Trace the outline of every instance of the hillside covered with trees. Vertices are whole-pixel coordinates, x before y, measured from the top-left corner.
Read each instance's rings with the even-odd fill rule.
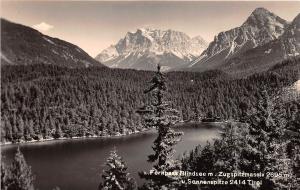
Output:
[[[13,142],[35,140],[46,138],[52,138],[90,136],[102,136],[127,134],[144,129],[142,121],[136,112],[139,106],[149,103],[149,98],[142,93],[145,87],[145,82],[150,80],[154,72],[103,68],[84,68],[72,69],[49,65],[30,65],[26,66],[1,66],[1,137],[2,142]],[[217,116],[224,120],[241,118],[242,112],[240,106],[242,102],[250,107],[256,104],[264,88],[272,96],[277,95],[283,87],[293,84],[299,77],[300,58],[296,58],[278,64],[267,72],[237,79],[230,76],[220,71],[208,71],[203,73],[183,72],[171,72],[166,74],[167,81],[169,89],[166,93],[167,99],[172,102],[172,106],[178,110],[182,121],[198,120],[202,117]]]

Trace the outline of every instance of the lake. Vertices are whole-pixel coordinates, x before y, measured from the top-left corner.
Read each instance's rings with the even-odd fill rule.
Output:
[[[35,187],[41,190],[51,190],[57,186],[64,190],[96,190],[100,181],[105,161],[113,147],[116,147],[119,155],[123,157],[128,166],[128,170],[132,176],[136,179],[138,183],[141,182],[138,175],[139,171],[148,171],[151,167],[147,161],[147,157],[152,151],[151,147],[156,135],[155,130],[152,130],[128,136],[105,138],[92,138],[78,139],[62,140],[23,144],[19,146],[27,162],[31,167],[36,178],[35,183]],[[176,129],[185,132],[181,142],[175,147],[176,151],[176,158],[188,151],[192,150],[197,144],[205,144],[206,142],[218,137],[219,133],[219,128],[210,126],[206,124],[199,124],[198,127],[186,126],[177,127]],[[6,164],[10,163],[17,149],[17,145],[7,145],[1,146],[2,158]]]

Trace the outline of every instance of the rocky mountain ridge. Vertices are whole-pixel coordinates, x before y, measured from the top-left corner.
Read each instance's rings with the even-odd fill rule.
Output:
[[[128,32],[123,39],[120,40],[116,45],[112,45],[100,53],[95,59],[98,60],[110,67],[119,68],[129,68],[147,70],[153,70],[156,68],[156,64],[161,64],[163,68],[167,69],[184,65],[191,61],[201,54],[203,50],[208,46],[205,40],[199,36],[192,38],[182,32],[171,30],[164,30],[148,28],[141,28],[134,32]]]

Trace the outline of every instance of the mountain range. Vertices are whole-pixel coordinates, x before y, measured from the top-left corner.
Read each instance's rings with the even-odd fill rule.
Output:
[[[182,32],[171,30],[164,30],[149,28],[142,28],[138,29],[134,32],[128,32],[118,43],[107,48],[97,55],[95,59],[91,57],[83,50],[77,46],[65,41],[45,35],[32,28],[22,25],[16,24],[1,18],[1,64],[20,65],[26,65],[40,63],[71,67],[105,66],[116,68],[146,70],[155,70],[157,63],[161,65],[163,70],[168,71],[174,71],[178,70],[202,72],[209,70],[220,70],[226,73],[238,76],[245,76],[268,70],[274,65],[288,58],[300,56],[300,14],[294,18],[292,22],[287,21],[264,8],[257,8],[250,15],[241,26],[220,33],[216,35],[213,41],[208,44],[202,37],[198,36],[192,38]]]
[[[191,61],[198,57],[207,46],[207,42],[202,37],[198,36],[192,38],[182,32],[171,30],[164,30],[148,28],[141,28],[134,32],[128,32],[124,38],[120,39],[116,45],[112,45],[97,55],[95,59],[110,67],[117,68],[129,68],[143,70],[155,70],[157,64],[160,64],[164,70],[187,65]]]
[[[83,50],[77,46],[65,41],[45,35],[32,28],[19,24],[13,23],[4,19],[1,19],[1,65],[22,65],[39,64],[41,63],[46,64],[50,64],[69,67],[69,68],[76,67],[103,66],[103,65],[91,57]]]
[[[228,73],[237,74],[244,76],[250,74],[267,70],[275,64],[287,58],[300,55],[300,40],[299,36],[300,30],[300,14],[290,23],[263,8],[256,8],[244,23],[239,27],[223,32],[219,33],[209,45],[207,49],[195,60],[191,63],[186,70],[201,71],[216,69],[222,70]]]

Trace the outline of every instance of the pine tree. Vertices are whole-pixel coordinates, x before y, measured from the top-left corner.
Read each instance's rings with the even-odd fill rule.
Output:
[[[4,133],[5,135],[3,139],[2,137],[2,142],[3,140],[7,141],[11,141],[13,140],[12,127],[10,122],[6,116],[5,114],[2,118],[3,120],[3,124],[2,122],[3,126],[2,124],[3,127],[1,127],[2,131],[3,129],[5,133]]]
[[[289,110],[289,117],[286,119],[288,120],[287,127],[288,133],[289,131],[290,139],[288,145],[288,153],[289,157],[293,160],[293,166],[294,172],[296,176],[299,180],[299,184],[300,182],[300,137],[299,139],[300,133],[300,127],[299,129],[300,123],[300,101],[298,102],[293,102]]]
[[[201,114],[199,110],[197,102],[195,101],[193,104],[193,115],[192,120],[196,122],[199,122],[201,119]]]
[[[6,185],[6,177],[7,173],[6,175],[7,172],[6,167],[5,167],[3,162],[1,160],[1,184],[0,189],[6,190],[5,183]]]
[[[190,152],[189,156],[183,159],[183,166],[185,166],[184,170],[192,171],[196,171],[217,173],[221,171],[227,173],[236,173],[241,171],[240,163],[246,160],[242,160],[241,153],[246,145],[246,140],[248,135],[248,131],[244,124],[236,123],[231,122],[226,124],[220,138],[216,139],[212,144],[208,143],[204,147],[198,146],[194,151]],[[245,184],[241,185],[236,185],[233,184],[229,185],[217,185],[212,187],[211,185],[201,185],[201,189],[227,190],[252,189],[252,188]],[[223,179],[217,176],[211,177],[206,176],[202,177],[188,177],[189,179],[200,180],[214,180]],[[181,185],[180,189],[196,190],[199,189],[199,185]],[[188,179],[182,178],[186,180]]]
[[[291,162],[287,159],[286,150],[286,143],[282,139],[284,132],[284,127],[285,125],[279,112],[277,111],[281,109],[275,107],[275,105],[269,96],[266,90],[263,90],[258,102],[253,113],[247,117],[242,120],[248,122],[250,133],[250,137],[248,141],[248,147],[245,148],[242,157],[248,161],[242,166],[242,169],[247,172],[260,172],[264,173],[269,172],[276,172],[289,173],[290,170],[288,162]],[[263,178],[263,183],[260,189],[286,189],[288,185],[287,181],[283,179],[269,179]]]
[[[234,172],[240,171],[240,166],[239,162],[243,162],[242,158],[240,156],[242,151],[245,146],[246,142],[245,138],[247,138],[248,134],[248,130],[243,125],[239,125],[236,123],[227,123],[225,126],[224,132],[221,136],[221,139],[215,140],[214,144],[216,157],[216,161],[214,164],[216,168],[217,171]]]
[[[18,130],[17,137],[19,141],[22,139],[23,139],[24,133],[24,122],[22,117],[20,115],[18,118]]]
[[[34,189],[33,182],[34,178],[31,171],[31,167],[27,165],[27,164],[24,157],[19,148],[18,148],[13,161],[10,167],[8,167],[6,175],[4,187],[3,189],[12,190],[32,190]]]
[[[158,137],[155,139],[153,149],[154,153],[148,156],[148,161],[153,163],[153,170],[157,172],[169,172],[180,169],[180,165],[178,161],[172,159],[174,152],[173,146],[180,140],[181,132],[176,132],[170,127],[179,121],[179,115],[178,111],[171,107],[169,103],[164,100],[164,97],[167,90],[165,77],[160,70],[160,65],[158,65],[156,74],[155,75],[150,82],[150,87],[143,92],[151,95],[151,99],[150,105],[146,105],[137,112],[144,117],[145,123],[147,127],[155,127],[158,132]],[[157,176],[141,174],[141,177],[150,180],[148,187],[150,189],[162,188],[172,186],[172,182],[174,179],[164,176]]]
[[[116,149],[115,149],[111,151],[109,156],[106,162],[107,170],[103,171],[102,178],[103,178],[103,182],[99,184],[99,190],[131,190],[135,189],[135,183],[133,179],[129,177],[129,173],[127,172],[127,168],[125,163],[121,157],[117,155],[117,153]]]
[[[55,125],[56,128],[53,136],[55,138],[61,138],[63,136],[61,128],[61,124],[60,123],[56,123],[56,127]]]

